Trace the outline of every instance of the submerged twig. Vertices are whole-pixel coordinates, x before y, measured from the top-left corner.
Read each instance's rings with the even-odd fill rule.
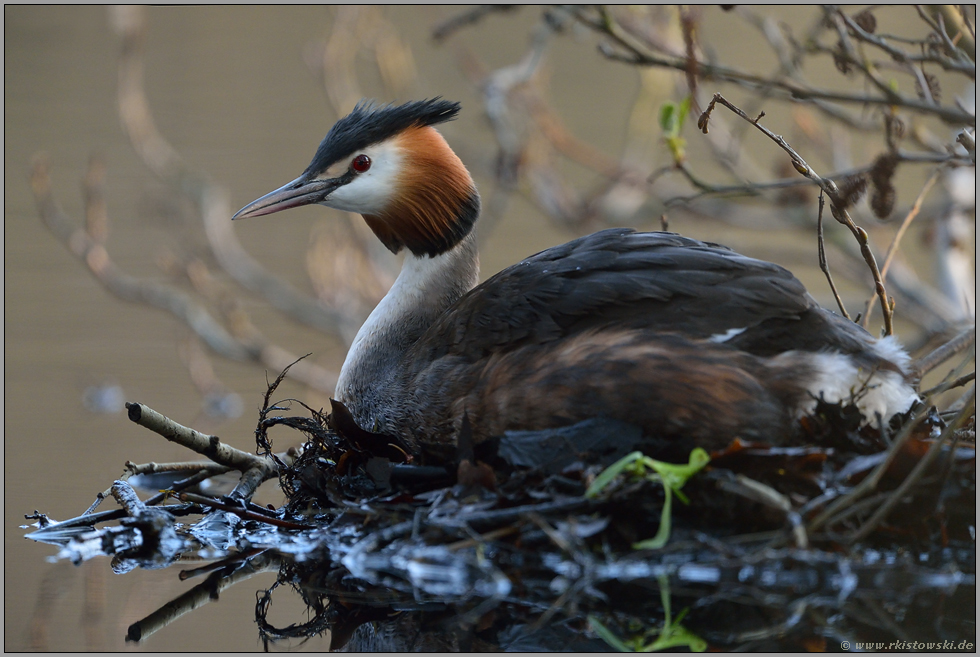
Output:
[[[225,570],[215,572],[200,584],[187,591],[144,618],[129,626],[126,638],[126,642],[138,642],[146,640],[151,635],[169,625],[184,615],[218,599],[221,592],[242,581],[246,580],[259,573],[278,570],[281,560],[279,555],[266,551],[229,571]]]

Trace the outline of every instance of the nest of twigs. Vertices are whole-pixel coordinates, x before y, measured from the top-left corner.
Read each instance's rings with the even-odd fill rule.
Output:
[[[304,454],[281,476],[288,516],[324,517],[356,527],[359,540],[347,549],[325,544],[324,560],[288,565],[288,576],[317,613],[315,624],[332,627],[335,647],[354,637],[357,649],[572,649],[668,647],[800,650],[832,647],[828,637],[855,642],[902,641],[909,636],[956,642],[973,637],[974,589],[975,560],[972,527],[975,516],[975,451],[973,417],[955,432],[935,409],[918,409],[884,427],[863,426],[855,406],[822,402],[800,425],[802,448],[734,443],[682,486],[687,504],[672,504],[669,541],[658,549],[644,549],[643,541],[660,532],[667,488],[653,476],[622,475],[595,496],[586,493],[601,472],[635,450],[686,460],[677,448],[646,439],[632,426],[604,419],[549,432],[515,432],[475,448],[462,442],[459,458],[442,468],[395,463],[331,428],[345,409],[336,405],[331,416],[313,412]],[[875,493],[826,512],[871,476],[876,477]],[[924,604],[934,612],[914,632],[907,623]],[[956,434],[950,446],[934,448],[944,431]],[[329,555],[343,551],[342,568]],[[916,470],[932,450],[931,464]],[[266,625],[266,636],[282,636]]]
[[[975,414],[972,400],[955,413],[922,406],[886,424],[864,425],[854,405],[818,401],[815,412],[800,422],[798,448],[736,442],[716,454],[646,437],[633,425],[601,418],[556,430],[510,433],[474,446],[465,423],[453,457],[421,466],[394,440],[358,429],[341,403],[328,413],[305,406],[304,415],[286,415],[289,402],[269,403],[280,378],[270,386],[256,431],[257,455],[233,454],[243,475],[231,496],[216,499],[190,487],[219,473],[185,468],[169,489],[182,503],[158,506],[164,495],[141,502],[129,486],[148,474],[145,466],[129,465],[130,482],[117,482],[110,491],[124,508],[53,524],[41,515],[33,538],[61,545],[62,556],[79,561],[98,554],[112,555],[115,568],[162,567],[197,549],[223,550],[224,560],[181,575],[209,574],[207,581],[181,597],[189,603],[262,569],[279,569],[277,585],[259,596],[255,619],[266,642],[331,632],[331,647],[364,650],[594,650],[707,649],[799,650],[928,645],[954,649],[975,641]],[[282,628],[267,622],[273,590],[286,583],[309,605],[310,621]],[[287,502],[277,510],[248,503],[250,482],[277,475]],[[132,403],[129,416],[175,441],[187,429]],[[303,448],[274,455],[268,431],[280,425],[303,433]],[[170,621],[154,614],[130,627],[130,639],[141,640]],[[226,446],[215,437],[197,435],[198,450],[219,461]],[[195,514],[204,516],[189,526],[176,518]],[[119,526],[96,526],[120,518]]]

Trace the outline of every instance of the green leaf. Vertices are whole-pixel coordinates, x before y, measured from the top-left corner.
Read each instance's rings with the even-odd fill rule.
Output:
[[[675,162],[681,162],[685,159],[686,151],[685,153],[686,140],[681,137],[666,137],[666,142],[668,147]]]
[[[685,151],[686,141],[680,135],[691,105],[691,96],[688,96],[678,103],[667,101],[660,107],[659,118],[660,126],[664,134],[665,141],[675,162],[680,163],[685,159]]]
[[[680,490],[690,478],[705,466],[711,460],[708,454],[703,448],[695,448],[690,454],[688,464],[673,464],[659,461],[645,456],[639,451],[632,452],[608,467],[596,477],[585,493],[586,498],[594,498],[618,476],[625,473],[646,477],[650,481],[660,481],[664,487],[665,500],[661,515],[661,521],[655,537],[633,544],[634,549],[659,549],[665,546],[670,537],[672,500],[674,493],[683,503],[688,504],[688,499]]]
[[[617,476],[627,468],[642,459],[647,458],[639,451],[634,451],[608,467],[601,473],[596,478],[585,493],[585,497],[590,498],[594,498]]]
[[[674,464],[652,460],[650,465],[660,476],[665,484],[676,492],[680,490],[692,476],[702,469],[710,460],[708,453],[703,448],[696,448],[690,452],[688,464]]]
[[[676,494],[683,503],[688,504],[688,499],[680,490],[692,476],[702,469],[711,460],[708,454],[703,448],[696,448],[690,453],[688,465],[683,465],[672,464],[647,458],[645,463],[658,474],[664,487],[665,501],[657,534],[652,538],[632,544],[634,549],[659,549],[665,546],[669,539],[671,526],[671,511],[672,493]]]
[[[673,623],[666,623],[654,641],[644,646],[644,637],[637,637],[624,641],[615,635],[611,630],[606,627],[592,614],[587,617],[591,628],[611,647],[621,652],[654,652],[682,646],[686,646],[693,652],[702,652],[706,650],[708,644],[703,639],[686,629],[680,624],[687,612],[686,608]]]
[[[668,101],[661,106],[660,110],[659,119],[660,126],[666,137],[676,136],[677,132],[677,116],[676,118],[677,106],[672,102]]]
[[[681,646],[687,647],[693,652],[704,652],[707,647],[706,641],[681,625],[681,622],[687,612],[686,608],[674,622],[665,626],[656,640],[643,648],[643,652],[650,652],[659,651]]]
[[[593,615],[588,615],[588,621],[593,630],[608,644],[613,648],[621,652],[635,652],[632,648],[628,646],[615,635],[612,631],[607,628]]]

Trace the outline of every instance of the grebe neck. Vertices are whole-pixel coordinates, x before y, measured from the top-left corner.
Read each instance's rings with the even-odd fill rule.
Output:
[[[456,245],[443,253],[432,256],[407,253],[401,271],[393,285],[356,334],[341,371],[336,393],[339,400],[358,405],[375,397],[374,391],[383,389],[393,373],[399,370],[407,351],[444,312],[478,282],[479,264],[475,234],[471,232]],[[365,413],[354,411],[355,417],[363,421]]]

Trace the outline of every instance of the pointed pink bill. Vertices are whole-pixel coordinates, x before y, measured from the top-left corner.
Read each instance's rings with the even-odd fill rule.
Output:
[[[232,220],[252,217],[263,216],[291,208],[322,202],[331,192],[343,183],[341,179],[310,180],[304,175],[246,205],[233,216]]]

